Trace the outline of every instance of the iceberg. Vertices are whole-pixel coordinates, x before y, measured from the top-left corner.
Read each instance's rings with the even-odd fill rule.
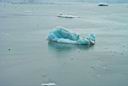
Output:
[[[80,18],[78,16],[68,15],[62,14],[60,14],[56,17],[67,18]]]
[[[108,4],[106,3],[99,3],[98,6],[108,6]]]
[[[47,86],[55,86],[57,84],[53,83],[43,83],[40,85]]]
[[[73,32],[68,31],[66,28],[62,27],[58,27],[54,28],[50,33],[49,31],[48,37],[48,41],[51,42],[65,43],[70,44],[86,45],[94,45],[95,43],[95,38],[96,38],[95,34],[88,34],[88,36],[86,37],[80,37],[80,35]]]

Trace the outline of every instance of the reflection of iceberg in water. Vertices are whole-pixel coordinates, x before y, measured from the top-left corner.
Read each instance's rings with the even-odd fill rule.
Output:
[[[64,51],[68,51],[78,49],[83,50],[87,50],[93,46],[87,45],[78,45],[68,44],[68,45],[63,43],[61,44],[62,43],[53,42],[49,41],[51,42],[48,42],[48,46],[51,51],[53,49],[59,52]]]
[[[52,53],[53,58],[55,54],[55,57],[60,57],[58,58],[63,57],[67,57],[72,56],[72,53],[73,55],[74,56],[76,54],[78,54],[85,51],[89,51],[93,49],[94,47],[95,46],[85,45],[79,45],[67,44],[63,44],[55,42],[48,42],[48,50],[51,54]],[[74,53],[75,53],[74,55],[73,52]]]
[[[64,28],[62,27],[57,27],[49,33],[48,37],[48,41],[50,41],[59,43],[63,44],[62,43],[68,44],[72,44],[85,45],[94,45],[95,43],[95,34],[90,34],[86,37],[80,37],[80,35],[75,33],[70,32]]]

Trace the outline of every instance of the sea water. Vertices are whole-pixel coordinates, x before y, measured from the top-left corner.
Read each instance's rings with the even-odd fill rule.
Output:
[[[0,6],[0,86],[41,86],[42,83],[54,83],[58,86],[128,86],[128,81],[127,83],[128,77],[128,39],[127,41],[128,35],[128,3],[113,3],[115,4],[110,3],[108,7],[99,7],[97,3],[68,3],[62,4],[64,3],[48,4],[21,4],[1,3]],[[48,33],[56,26],[62,26],[67,28],[82,35],[90,33],[95,33],[97,37],[96,43],[93,47],[87,46],[73,45],[67,44],[49,43],[47,40]],[[61,13],[77,16],[80,16],[80,18],[70,19],[62,18],[58,18],[57,15]]]

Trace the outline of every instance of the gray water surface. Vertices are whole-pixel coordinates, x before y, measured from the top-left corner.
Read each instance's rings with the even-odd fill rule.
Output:
[[[54,82],[58,86],[128,86],[128,42],[128,10],[128,4],[112,4],[107,7],[98,7],[97,4],[79,4],[65,5],[53,4],[55,5],[47,4],[12,4],[0,4],[0,86],[41,86],[42,83]],[[82,35],[90,33],[95,33],[97,37],[96,40],[96,45],[92,46],[93,47],[66,44],[48,43],[47,38],[48,33],[56,26],[62,26],[68,28],[72,31],[76,32]],[[80,16],[80,18],[68,19],[55,17],[60,13],[69,14],[71,15]]]

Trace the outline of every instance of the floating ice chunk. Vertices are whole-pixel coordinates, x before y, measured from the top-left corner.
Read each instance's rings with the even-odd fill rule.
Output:
[[[78,16],[68,15],[62,14],[60,14],[56,17],[67,18],[80,18]]]
[[[87,37],[83,38],[85,37],[80,37],[80,35],[72,32],[70,32],[63,27],[57,27],[54,29],[50,32],[49,31],[48,40],[51,41],[61,43],[77,44],[84,45],[94,45],[95,43],[95,38],[96,38],[95,34],[89,34]]]
[[[32,11],[27,10],[25,11],[23,12],[25,13],[32,13]]]
[[[53,83],[43,83],[40,85],[47,86],[55,86],[57,84]]]
[[[108,4],[106,3],[99,3],[98,6],[108,6]]]

